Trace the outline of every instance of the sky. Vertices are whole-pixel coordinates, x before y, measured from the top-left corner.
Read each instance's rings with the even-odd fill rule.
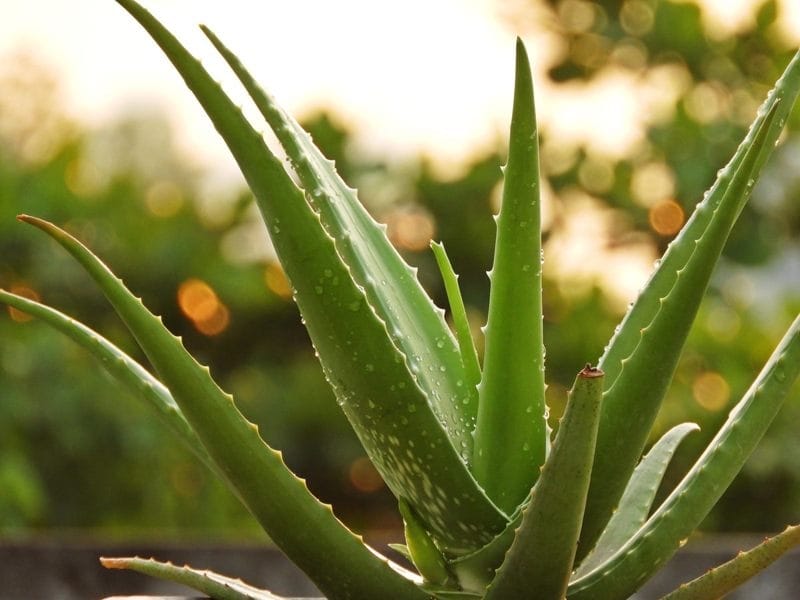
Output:
[[[324,106],[333,106],[336,113],[366,133],[365,144],[376,149],[396,149],[404,153],[427,145],[455,157],[495,133],[498,102],[510,102],[513,67],[513,35],[487,16],[487,3],[477,0],[410,0],[400,3],[378,3],[355,0],[328,2],[309,0],[247,2],[242,0],[204,1],[154,0],[146,4],[178,32],[182,40],[207,61],[215,75],[230,83],[225,71],[194,24],[205,22],[239,55],[264,86],[296,115]],[[128,107],[151,104],[164,107],[172,117],[185,146],[216,154],[220,150],[199,107],[144,32],[112,0],[81,0],[77,2],[0,0],[11,5],[0,20],[0,53],[12,49],[28,49],[44,59],[63,79],[69,112],[96,121],[109,118]]]
[[[150,0],[143,3],[166,21],[237,97],[244,97],[194,25],[206,22],[285,106],[298,116],[325,106],[356,129],[361,146],[369,151],[403,157],[424,151],[441,164],[458,164],[478,149],[505,137],[512,95],[515,30],[499,16],[516,0],[405,0],[401,2],[372,2],[365,0],[260,0]],[[99,124],[131,108],[156,106],[168,113],[181,148],[209,168],[234,173],[236,168],[190,94],[147,36],[113,0],[0,0],[0,55],[21,51],[35,55],[60,76],[67,112],[90,125]],[[630,95],[622,76],[579,90],[553,89],[543,76],[557,51],[544,28],[525,35],[537,86],[538,117],[563,138],[592,137],[599,153],[623,154],[636,141],[637,129],[630,116],[651,108],[647,100]],[[718,28],[731,29],[746,21],[752,0],[705,0],[707,17]],[[800,8],[791,0],[783,0],[787,30],[800,41]],[[626,108],[613,112],[629,122],[607,118],[587,128],[585,118],[613,102]]]

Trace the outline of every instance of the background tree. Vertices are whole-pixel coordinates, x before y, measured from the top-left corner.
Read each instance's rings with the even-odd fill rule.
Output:
[[[180,158],[161,114],[138,112],[91,130],[60,113],[58,80],[30,58],[14,55],[0,70],[0,253],[10,258],[0,266],[0,284],[39,297],[90,323],[132,353],[137,351],[101,298],[71,264],[14,221],[14,214],[27,211],[63,224],[97,250],[216,374],[271,444],[284,450],[288,464],[358,529],[398,526],[394,502],[369,464],[329,392],[249,196],[241,189],[211,190],[199,184],[198,168]],[[614,82],[639,110],[621,117],[632,124],[631,143],[610,154],[590,140],[561,136],[557,120],[545,116],[541,125],[543,173],[547,176],[545,332],[554,426],[573,374],[587,361],[594,361],[650,263],[662,252],[735,147],[763,97],[794,51],[781,26],[779,4],[772,0],[759,3],[751,20],[732,32],[713,28],[695,2],[631,0],[613,2],[508,0],[498,4],[498,15],[515,33],[550,36],[557,50],[543,83],[559,93],[588,94]],[[0,532],[55,527],[79,527],[115,532],[156,528],[166,534],[192,530],[241,535],[258,531],[243,510],[137,403],[121,394],[79,349],[14,312],[0,326]],[[659,421],[663,430],[682,420],[700,421],[704,432],[684,449],[667,484],[674,483],[741,394],[800,305],[798,238],[800,173],[797,110],[782,146],[777,150],[731,238]],[[486,313],[490,261],[503,146],[476,154],[458,173],[445,175],[425,158],[402,162],[355,152],[353,134],[328,114],[319,112],[304,121],[312,135],[389,231],[394,244],[420,268],[420,277],[439,305],[446,306],[444,291],[427,244],[432,238],[444,241],[460,279],[478,338]],[[771,530],[792,519],[800,498],[800,451],[792,425],[800,420],[800,403],[791,401],[728,494],[707,521],[708,528]]]

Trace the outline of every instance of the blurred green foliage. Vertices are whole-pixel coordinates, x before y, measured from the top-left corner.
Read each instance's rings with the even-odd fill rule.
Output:
[[[35,295],[95,327],[141,360],[141,355],[95,289],[53,245],[15,222],[14,215],[25,211],[65,225],[101,255],[235,395],[242,410],[321,498],[357,529],[397,527],[394,502],[376,478],[326,386],[279,267],[273,261],[249,194],[241,188],[220,190],[203,184],[203,175],[181,157],[160,114],[136,113],[90,131],[60,113],[58,83],[34,61],[17,55],[0,70],[0,285]],[[549,393],[554,424],[575,371],[599,356],[625,306],[616,283],[625,278],[613,256],[658,256],[739,142],[758,105],[794,50],[778,30],[779,10],[775,0],[762,1],[752,21],[732,35],[709,30],[696,3],[646,0],[604,2],[505,0],[498,11],[515,31],[546,28],[561,48],[548,76],[559,85],[596,81],[615,69],[643,83],[657,75],[664,87],[678,90],[663,116],[643,121],[646,136],[628,156],[613,159],[557,139],[542,125],[542,169],[549,180],[548,219],[545,295]],[[114,534],[174,534],[257,535],[258,530],[233,497],[172,439],[149,411],[119,391],[85,354],[49,330],[13,314],[0,319],[0,533],[79,528]],[[696,420],[704,429],[679,455],[665,486],[673,485],[758,372],[782,331],[800,307],[800,205],[794,201],[800,189],[800,111],[795,111],[785,141],[777,150],[734,233],[693,332],[659,422],[663,430],[680,421]],[[353,153],[351,133],[325,113],[305,121],[313,136],[379,219],[388,222],[390,236],[413,264],[439,306],[447,302],[427,244],[432,235],[446,244],[478,331],[485,317],[494,233],[493,215],[504,149],[478,155],[457,174],[444,174],[423,158],[410,165]],[[800,401],[790,401],[749,464],[706,522],[709,529],[770,530],[796,519],[800,498],[800,453],[795,430],[800,418]],[[586,231],[571,229],[577,215],[587,217],[599,231],[583,258],[589,270],[576,270],[563,257],[565,247],[585,242]]]

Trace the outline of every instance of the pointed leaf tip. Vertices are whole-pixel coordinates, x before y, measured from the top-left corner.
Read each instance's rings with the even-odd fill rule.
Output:
[[[591,472],[603,386],[602,373],[588,366],[580,372],[570,393],[562,423],[529,503],[523,510],[521,524],[515,534],[514,540],[486,593],[485,600],[504,600],[508,598],[528,598],[533,587],[536,591],[536,598],[543,600],[555,600],[564,598],[573,564]]]
[[[125,569],[125,559],[121,558],[100,557],[99,561],[104,568],[111,569]]]
[[[524,42],[520,36],[517,36],[515,45],[517,58],[518,60],[523,59],[527,64],[528,60],[527,50]]]
[[[671,593],[661,598],[661,600],[713,600],[724,596],[761,572],[791,549],[800,544],[800,526],[789,526],[781,533],[766,539],[759,545],[747,551],[740,551],[734,558],[691,581],[682,585]]]
[[[524,85],[526,93],[528,93],[532,96],[532,78],[529,57],[524,43],[521,38],[517,38],[516,47],[516,86]],[[531,88],[529,93],[527,89],[527,88]]]
[[[604,372],[598,367],[593,367],[591,364],[587,363],[583,369],[579,373],[579,377],[586,379],[595,378],[604,376]]]
[[[547,452],[547,424],[545,418],[544,354],[542,332],[542,276],[538,258],[541,253],[541,226],[539,160],[532,78],[524,46],[518,42],[517,50],[514,92],[509,138],[508,161],[505,169],[501,209],[496,217],[497,231],[493,264],[490,273],[489,309],[485,331],[485,351],[474,438],[474,473],[491,498],[503,509],[511,514],[530,492]]]
[[[15,218],[21,222],[33,225],[42,229],[47,228],[50,224],[46,221],[38,217],[26,214],[20,214]]]

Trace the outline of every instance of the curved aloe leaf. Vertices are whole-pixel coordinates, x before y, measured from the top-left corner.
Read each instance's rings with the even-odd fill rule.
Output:
[[[530,503],[523,511],[521,524],[504,561],[486,592],[485,600],[509,600],[531,598],[534,592],[537,600],[560,600],[564,597],[572,567],[582,519],[594,453],[603,384],[603,372],[587,366],[578,375],[570,395],[565,413],[550,455],[543,469]]]
[[[749,390],[729,415],[728,419],[689,472],[663,503],[633,537],[608,560],[587,574],[571,582],[567,597],[574,600],[628,597],[667,561],[695,529],[723,494],[771,423],[800,372],[800,316],[791,326],[775,351]]]
[[[453,448],[447,429],[456,423],[441,423],[416,380],[422,367],[397,348],[363,288],[357,284],[320,221],[290,177],[242,115],[203,68],[153,16],[132,0],[117,0],[137,19],[170,59],[211,118],[234,155],[256,197],[276,250],[295,291],[295,297],[330,383],[364,447],[394,494],[412,505],[442,548],[454,554],[468,553],[487,542],[506,525],[507,518],[485,495],[462,459],[464,448]],[[411,451],[411,445],[426,449],[425,454]]]
[[[162,419],[195,454],[210,468],[219,474],[217,466],[209,456],[198,437],[185,418],[166,387],[137,362],[102,336],[81,323],[46,305],[8,292],[0,288],[0,301],[41,320],[67,336],[92,354],[108,372],[127,388],[133,395],[139,397],[156,410]]]
[[[781,533],[765,540],[757,546],[746,552],[741,552],[734,558],[686,584],[681,585],[678,589],[663,597],[662,600],[716,600],[722,597],[762,571],[788,551],[800,544],[800,526],[789,526]]]
[[[362,287],[379,317],[386,322],[390,335],[397,346],[417,369],[417,382],[429,398],[435,412],[445,425],[455,447],[460,450],[465,461],[471,461],[476,399],[463,384],[465,373],[458,348],[440,310],[435,307],[417,279],[416,274],[403,260],[387,239],[384,227],[377,224],[358,201],[355,191],[341,180],[332,162],[325,157],[291,115],[282,109],[254,80],[241,63],[207,27],[201,28],[240,80],[282,145],[325,229],[330,234],[343,261],[350,268],[353,279]]]
[[[660,299],[669,293],[675,284],[677,274],[692,257],[694,241],[702,237],[710,222],[717,218],[717,208],[732,212],[737,216],[745,205],[747,197],[729,197],[723,202],[731,183],[731,175],[738,171],[749,149],[754,145],[762,143],[766,147],[771,147],[776,143],[800,90],[800,52],[793,58],[761,107],[747,134],[726,167],[720,170],[716,181],[703,197],[680,233],[670,245],[636,300],[631,306],[602,356],[601,363],[606,373],[606,386],[611,387],[623,369],[624,361],[640,343],[639,330],[649,325],[660,309]],[[768,152],[759,156],[751,168],[755,177],[769,156]],[[774,110],[774,118],[765,133],[761,130]],[[763,142],[756,141],[759,136],[763,136]],[[736,208],[728,208],[732,203]]]
[[[470,393],[477,396],[477,387],[480,382],[481,374],[481,369],[465,308],[458,284],[458,278],[449,260],[443,244],[432,242],[431,248],[442,276],[452,316],[455,331],[465,371],[466,384]],[[457,386],[461,386],[457,380]]]
[[[126,569],[136,571],[152,577],[185,585],[208,595],[217,600],[282,600],[282,598],[267,591],[253,587],[239,580],[221,575],[209,570],[199,570],[186,566],[177,566],[170,563],[136,557],[120,557],[111,558],[103,557],[99,560],[103,566],[110,569]]]
[[[539,190],[538,143],[530,67],[524,45],[517,39],[516,78],[509,147],[501,211],[497,218],[497,237],[493,267],[490,274],[491,284],[482,380],[479,389],[479,409],[475,432],[474,473],[488,494],[501,508],[510,513],[527,497],[545,460],[548,433],[546,425],[544,394],[544,351],[542,337],[542,279]]]
[[[580,564],[573,577],[579,577],[587,573],[608,559],[627,542],[646,521],[665,471],[679,445],[689,433],[699,430],[699,426],[693,423],[683,423],[669,430],[651,449],[636,468],[627,486],[618,506],[592,552]]]
[[[722,170],[717,184],[697,208],[693,219],[671,245],[659,267],[625,320],[600,364],[603,369],[609,364],[616,377],[609,381],[603,405],[595,464],[578,555],[580,560],[590,550],[606,523],[642,453],[654,421],[714,267],[730,232],[753,187],[762,165],[771,152],[790,108],[800,88],[800,60],[796,59],[766,102],[764,111],[757,120],[729,166]],[[623,346],[625,355],[619,359]]]
[[[329,596],[339,598],[379,597],[385,593],[397,598],[418,599],[426,597],[412,581],[400,575],[335,518],[329,506],[321,504],[309,491],[305,484],[286,467],[279,453],[264,443],[255,425],[247,421],[236,407],[231,396],[223,392],[212,379],[208,368],[198,364],[185,349],[180,341],[165,328],[160,318],[155,316],[86,248],[64,231],[42,220],[24,216],[21,220],[36,226],[52,237],[75,258],[100,287],[139,343],[212,458],[238,493],[241,499],[279,547]]]

